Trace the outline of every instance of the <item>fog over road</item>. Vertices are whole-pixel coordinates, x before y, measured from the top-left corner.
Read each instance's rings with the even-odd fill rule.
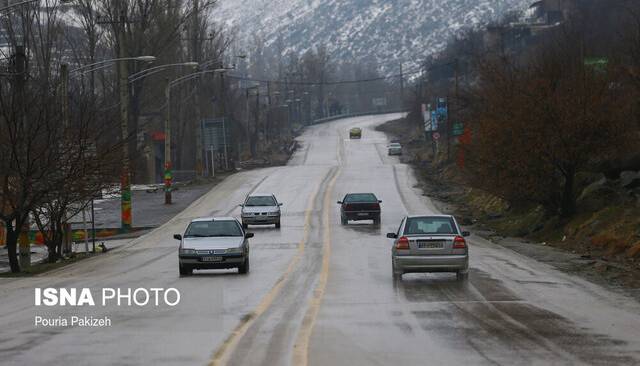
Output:
[[[218,364],[241,365],[505,365],[640,364],[640,304],[475,236],[470,236],[470,274],[467,282],[457,281],[455,274],[408,274],[397,284],[391,278],[390,241],[384,233],[396,231],[403,215],[438,212],[417,188],[411,169],[386,153],[387,138],[372,127],[399,115],[388,115],[347,119],[308,128],[300,139],[302,147],[286,166],[243,172],[228,178],[165,225],[118,250],[39,277],[0,280],[0,365],[195,365]],[[239,276],[235,271],[195,271],[194,276],[179,278],[175,234],[182,232],[191,218],[208,215],[239,216],[239,203],[251,191],[274,193],[283,204],[282,228],[251,227],[251,273]],[[34,307],[34,287],[87,287],[97,295],[102,288],[175,287],[181,292],[181,303],[175,307],[159,306]],[[341,226],[336,202],[348,192],[374,192],[382,201],[382,224],[377,228],[368,221]],[[102,328],[62,327],[34,327],[35,315],[51,317],[78,315],[110,316],[113,326]],[[348,140],[348,130],[353,126],[363,127],[363,140]]]

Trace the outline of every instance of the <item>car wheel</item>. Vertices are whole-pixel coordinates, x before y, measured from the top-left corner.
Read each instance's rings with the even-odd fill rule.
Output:
[[[348,219],[347,219],[343,217],[341,217],[341,224],[343,225],[347,225],[348,223]]]
[[[468,279],[468,271],[464,270],[466,271],[458,271],[456,272],[456,276],[457,280],[459,280],[464,281]]]
[[[248,224],[244,223],[242,223],[243,230],[244,229],[248,229]]]
[[[246,274],[249,272],[250,266],[249,257],[247,256],[244,262],[241,266],[238,267],[238,270],[240,274]]]
[[[181,276],[187,276],[192,275],[193,271],[193,269],[189,267],[181,265],[179,265],[179,272]]]
[[[402,280],[402,272],[398,272],[396,269],[395,264],[392,258],[392,276],[394,280]]]
[[[275,225],[275,226],[277,229],[281,228],[281,224],[279,220]]]
[[[373,221],[374,225],[380,225],[381,221],[381,220],[380,216],[378,216],[374,218]]]

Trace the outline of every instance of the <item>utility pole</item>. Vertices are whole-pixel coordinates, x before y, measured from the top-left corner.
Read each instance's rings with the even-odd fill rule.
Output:
[[[127,61],[118,61],[119,81],[119,93],[121,128],[123,151],[122,164],[121,189],[121,226],[123,231],[127,232],[131,229],[132,221],[130,174],[129,137],[128,125],[129,113],[128,67]],[[120,0],[119,3],[120,20],[118,24],[118,44],[119,58],[123,59],[128,58],[126,44],[126,9],[124,5],[124,1]]]
[[[27,106],[25,104],[25,85],[27,69],[27,57],[23,45],[15,45],[15,78],[16,96],[18,96],[19,115],[21,120],[19,124],[18,129],[22,128],[23,133],[29,130],[28,119],[26,115]],[[31,266],[31,256],[29,235],[30,225],[28,215],[21,228],[16,226],[16,231],[19,231],[18,244],[19,244],[18,251],[19,255],[18,260],[19,266],[22,270]],[[17,272],[12,268],[12,272]]]
[[[453,107],[447,97],[447,106],[448,110],[447,117],[447,123],[446,127],[447,131],[447,160],[450,160],[450,151],[452,128],[452,124],[455,120],[449,116],[456,110],[458,103],[458,60],[457,57],[454,61],[454,98],[455,102]]]
[[[259,97],[260,99],[260,92],[259,85],[256,89],[256,107],[255,122],[255,126],[254,131],[256,131],[256,135],[259,130],[259,126],[260,108]],[[257,140],[253,143],[257,145],[259,139],[255,139]],[[257,148],[253,147],[252,150],[253,151]]]
[[[245,134],[246,132],[247,141],[250,149],[251,151],[251,136],[249,108],[249,88],[245,88],[245,107],[246,123],[246,127]],[[251,154],[252,159],[253,158],[253,154]]]
[[[401,97],[400,103],[400,107],[403,108],[404,106],[404,82],[403,69],[403,65],[404,64],[400,63],[400,99]]]
[[[202,141],[201,118],[200,89],[201,82],[199,77],[195,79],[195,86],[196,90],[194,95],[195,113],[195,123],[194,127],[195,131],[196,147],[196,159],[195,168],[197,177],[201,177],[203,173],[203,150]],[[194,61],[200,63],[200,52],[201,48],[199,10],[199,0],[194,0],[194,15],[192,35],[193,37],[193,53]]]
[[[69,126],[69,69],[68,64],[62,63],[60,66],[61,88],[62,103],[62,121],[63,133]]]
[[[267,83],[267,107],[266,122],[264,126],[264,134],[265,144],[267,144],[268,140],[268,135],[270,126],[271,118],[271,84],[268,80]]]
[[[170,83],[167,77],[165,88],[165,98],[166,102],[164,130],[165,134],[164,145],[164,159],[165,163],[164,170],[165,199],[165,204],[172,204],[172,172],[171,149],[171,136],[170,113],[170,105],[171,101],[170,96]]]

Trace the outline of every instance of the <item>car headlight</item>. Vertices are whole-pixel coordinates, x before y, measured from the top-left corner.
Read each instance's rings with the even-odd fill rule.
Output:
[[[186,255],[191,255],[196,254],[196,253],[195,249],[188,249],[180,248],[179,250],[179,254]]]
[[[243,252],[243,248],[242,247],[239,247],[235,248],[228,248],[226,251],[226,253],[232,254],[233,253],[241,253]]]
[[[279,214],[279,212],[277,211],[273,212],[269,212],[268,215],[269,216],[278,216]]]
[[[242,215],[244,217],[250,217],[254,215],[251,213],[247,213],[243,212]]]

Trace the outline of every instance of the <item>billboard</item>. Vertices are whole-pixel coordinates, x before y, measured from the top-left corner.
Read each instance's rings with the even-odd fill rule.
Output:
[[[230,147],[227,145],[231,142],[230,134],[230,130],[227,122],[225,118],[221,117],[219,118],[209,118],[201,120],[202,138],[202,145],[205,150],[210,151],[222,152]]]

